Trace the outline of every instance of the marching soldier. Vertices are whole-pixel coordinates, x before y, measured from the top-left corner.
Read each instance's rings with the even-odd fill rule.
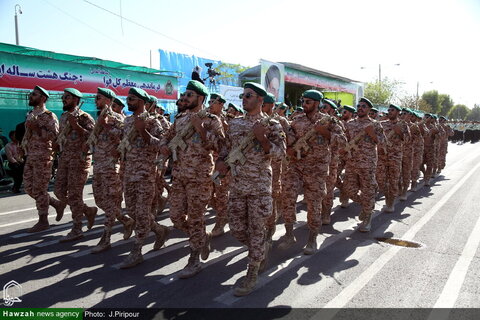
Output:
[[[410,133],[407,138],[403,143],[402,158],[402,164],[400,184],[400,201],[404,201],[407,200],[407,193],[410,186],[412,168],[413,166],[413,141],[412,130],[417,132],[418,126],[411,121],[411,110],[407,108],[403,108],[400,116],[402,121],[407,124]]]
[[[213,185],[213,191],[211,201],[212,206],[216,213],[216,222],[211,234],[213,238],[219,236],[224,233],[224,228],[228,221],[227,211],[228,197],[228,185],[231,178],[229,174],[223,178],[218,180],[220,182]],[[222,94],[212,93],[208,102],[209,106],[209,112],[217,116],[221,121],[224,132],[227,132],[228,126],[226,116],[223,111],[223,108],[226,101]],[[218,152],[214,152],[214,163],[218,158]]]
[[[370,112],[369,113],[369,117],[373,120],[379,120],[377,119],[378,115],[378,109],[376,108],[372,108]]]
[[[286,234],[282,238],[279,247],[283,249],[288,248],[296,242],[293,233],[293,224],[296,220],[296,201],[301,184],[303,184],[304,194],[307,204],[307,221],[309,229],[308,241],[304,249],[304,254],[311,255],[317,250],[316,240],[322,224],[322,201],[326,194],[326,182],[331,156],[330,146],[332,141],[343,134],[336,118],[320,113],[319,106],[323,99],[323,95],[318,90],[307,90],[302,95],[302,105],[305,112],[295,117],[291,124],[291,130],[288,134],[288,140],[287,153],[290,161],[286,172],[282,204],[282,212],[285,223]]]
[[[155,192],[156,173],[157,169],[155,163],[159,149],[160,140],[162,133],[162,129],[158,121],[151,117],[145,109],[149,96],[144,90],[132,87],[129,91],[127,99],[128,109],[134,113],[125,119],[123,137],[118,149],[125,160],[124,195],[128,214],[135,220],[135,241],[132,250],[119,268],[125,269],[133,267],[143,262],[142,250],[143,244],[149,233],[153,231],[156,237],[153,250],[159,250],[164,244],[169,232],[168,228],[157,223],[152,212],[152,204]]]
[[[187,86],[184,98],[186,103],[186,111],[178,115],[175,122],[167,134],[162,140],[162,154],[167,158],[171,153],[174,162],[172,172],[173,179],[170,197],[170,217],[175,227],[189,235],[190,255],[187,266],[179,273],[179,278],[189,278],[201,271],[200,257],[204,260],[209,259],[211,234],[206,232],[204,215],[211,196],[213,186],[211,178],[214,166],[213,159],[213,151],[219,149],[219,144],[224,138],[222,123],[217,116],[206,112],[202,108],[208,93],[207,88],[201,83],[192,79]]]
[[[368,114],[373,105],[367,98],[361,98],[357,107],[358,118],[346,123],[346,130],[348,142],[347,147],[353,143],[357,144],[358,149],[352,153],[351,157],[346,163],[345,170],[344,187],[345,191],[349,198],[361,205],[361,211],[359,217],[362,222],[359,227],[359,231],[364,232],[369,232],[371,227],[371,221],[375,203],[375,192],[377,185],[375,175],[377,164],[377,144],[386,140],[385,138],[382,127],[379,123],[369,118]],[[340,150],[340,152],[345,154],[345,150]],[[361,191],[361,196],[357,193]]]
[[[383,128],[386,138],[385,142],[379,144],[378,153],[378,164],[376,172],[376,179],[379,191],[385,193],[385,204],[384,211],[388,213],[394,212],[395,197],[399,196],[399,189],[402,166],[403,149],[403,145],[407,140],[410,134],[407,124],[403,121],[399,119],[399,115],[402,109],[398,106],[390,104],[388,111],[388,120],[381,121],[380,123]]]
[[[91,158],[86,142],[94,127],[94,120],[90,115],[79,108],[80,100],[83,96],[77,89],[71,88],[66,88],[62,97],[63,108],[64,112],[60,119],[60,132],[57,139],[57,143],[60,152],[59,161],[55,183],[54,193],[61,202],[70,206],[72,213],[73,226],[71,231],[65,236],[60,239],[60,242],[74,241],[83,238],[82,223],[82,218],[84,214],[87,218],[87,228],[91,230],[98,208],[96,207],[89,207],[83,201],[83,192],[84,186],[87,180],[91,163]]]
[[[454,131],[452,129],[447,123],[447,119],[443,116],[441,116],[439,121],[442,128],[444,129],[445,133],[440,142],[439,162],[438,173],[439,173],[445,168],[446,160],[446,156],[448,152],[448,139],[454,135]]]
[[[417,112],[413,112],[410,117],[413,124],[415,125],[411,127],[411,133],[413,149],[413,157],[411,177],[411,190],[416,191],[418,181],[420,174],[420,167],[422,166],[424,150],[424,135],[428,134],[428,130],[424,124],[421,120],[421,118]]]
[[[330,147],[331,157],[329,167],[329,171],[328,176],[326,182],[326,195],[322,202],[322,225],[329,225],[331,221],[331,213],[333,205],[334,195],[334,191],[337,181],[338,175],[338,171],[340,160],[339,149],[344,147],[346,142],[345,132],[345,128],[342,122],[338,121],[340,127],[343,135],[336,135],[336,139],[332,139]],[[336,117],[337,111],[337,107],[335,103],[331,100],[325,99],[321,111],[333,117]]]
[[[230,122],[225,146],[222,150],[216,165],[217,170],[224,176],[227,172],[229,163],[232,174],[228,207],[229,223],[232,235],[243,244],[248,245],[248,270],[244,281],[234,291],[235,296],[244,296],[252,292],[256,284],[261,262],[265,260],[266,249],[265,221],[272,212],[272,179],[271,158],[284,158],[285,150],[285,140],[280,124],[266,116],[261,111],[263,100],[267,93],[261,85],[248,81],[244,86],[244,92],[241,96],[244,109],[248,113],[243,117],[234,119]],[[239,160],[244,157],[245,162]]]
[[[272,213],[266,222],[267,236],[267,242],[270,250],[272,242],[272,237],[275,232],[277,220],[279,216],[278,212],[281,207],[282,183],[282,177],[284,176],[286,169],[286,160],[284,156],[283,158],[274,158],[271,163],[272,167],[272,196],[273,200],[272,205]],[[287,119],[273,112],[273,108],[275,101],[275,96],[270,93],[266,94],[262,107],[262,112],[280,123],[284,134],[290,130],[290,124]]]
[[[124,118],[119,113],[113,112],[111,107],[115,98],[115,94],[112,90],[104,88],[98,88],[95,100],[96,105],[99,115],[93,131],[89,138],[89,143],[93,151],[93,182],[92,187],[96,205],[105,212],[104,227],[104,232],[97,246],[92,249],[91,253],[97,253],[102,252],[111,248],[110,239],[113,226],[117,218],[124,226],[124,239],[129,239],[133,231],[134,225],[134,220],[123,215],[121,210],[122,196],[122,182],[120,179],[119,169],[120,163],[119,161],[120,155],[117,150],[119,144],[122,138]]]
[[[57,211],[56,221],[60,221],[63,215],[65,205],[48,195],[48,185],[52,174],[53,154],[53,144],[57,137],[59,129],[59,125],[58,120],[55,114],[46,108],[45,104],[49,97],[49,93],[41,87],[36,86],[29,95],[29,106],[33,106],[33,110],[29,113],[25,124],[26,128],[26,132],[21,144],[27,156],[23,174],[24,184],[24,188],[27,194],[35,199],[38,212],[39,221],[27,231],[31,233],[49,229],[48,214],[49,205],[52,205]]]
[[[431,185],[430,179],[432,178],[433,170],[436,164],[435,141],[439,132],[439,131],[435,123],[435,120],[432,114],[426,113],[424,116],[425,120],[425,124],[429,132],[424,136],[424,158],[423,162],[426,167],[424,177],[424,185],[428,187]]]
[[[340,153],[339,156],[340,160],[338,168],[337,177],[337,182],[336,186],[337,186],[340,192],[339,198],[340,202],[340,206],[343,208],[347,208],[349,204],[349,199],[344,190],[344,185],[343,181],[344,175],[342,175],[343,170],[344,172],[346,161],[345,154]],[[353,118],[357,111],[355,108],[347,105],[343,105],[343,111],[342,111],[340,124],[346,133],[346,125],[349,121],[353,120]]]

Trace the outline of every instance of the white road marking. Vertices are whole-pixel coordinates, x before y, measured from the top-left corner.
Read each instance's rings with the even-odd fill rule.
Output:
[[[459,295],[462,285],[464,281],[471,262],[475,256],[477,250],[480,243],[480,217],[476,223],[476,224],[469,237],[459,259],[452,270],[440,296],[433,308],[453,308]]]
[[[36,207],[31,207],[29,208],[21,209],[5,212],[0,213],[0,216],[8,215],[9,214],[23,212],[27,211],[36,210]],[[90,198],[85,198],[82,200],[87,201],[92,200],[95,198],[93,197],[88,197]]]
[[[323,308],[343,308],[354,296],[360,292],[363,288],[383,267],[387,263],[392,259],[401,248],[399,247],[392,247],[383,254],[363,272],[351,283],[334,298],[327,303]],[[449,192],[444,196],[421,218],[405,233],[402,239],[407,240],[413,240],[414,237],[421,229],[445,204],[473,174],[480,166],[479,162],[475,167],[470,170],[462,179],[451,188]]]

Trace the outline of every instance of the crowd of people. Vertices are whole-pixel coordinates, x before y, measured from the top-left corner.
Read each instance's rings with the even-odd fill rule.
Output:
[[[288,249],[297,242],[292,229],[297,217],[297,196],[303,192],[307,210],[308,239],[302,252],[308,256],[318,251],[317,238],[323,225],[330,225],[335,189],[339,189],[341,207],[348,207],[350,199],[361,206],[359,232],[370,232],[376,197],[385,195],[384,213],[394,213],[396,200],[406,201],[408,191],[431,185],[431,179],[444,168],[449,136],[454,135],[445,118],[430,114],[421,115],[413,110],[391,105],[382,117],[367,98],[361,98],[357,106],[339,106],[316,90],[307,90],[302,94],[301,107],[291,114],[286,114],[288,106],[279,102],[259,84],[247,82],[240,97],[243,108],[228,103],[221,94],[210,93],[200,81],[191,80],[177,102],[178,112],[173,125],[163,116],[155,98],[138,88],[131,88],[125,103],[133,114],[127,117],[122,112],[124,104],[111,89],[98,88],[95,100],[98,111],[97,121],[79,108],[83,95],[75,88],[65,88],[62,98],[64,112],[59,119],[46,107],[50,93],[37,85],[29,95],[29,104],[34,109],[27,115],[25,135],[21,144],[13,148],[23,149],[26,155],[23,174],[25,190],[36,202],[39,220],[28,232],[38,232],[49,228],[48,213],[50,205],[56,210],[56,220],[61,221],[66,205],[70,206],[72,214],[72,229],[59,242],[77,241],[83,237],[82,218],[87,217],[87,229],[92,228],[99,207],[105,212],[103,235],[91,252],[97,254],[110,249],[112,228],[118,219],[124,226],[124,239],[129,239],[135,230],[135,241],[121,268],[131,268],[143,262],[142,247],[150,231],[155,235],[154,250],[161,250],[172,229],[156,221],[168,201],[170,205],[169,215],[174,227],[184,232],[189,240],[190,254],[187,265],[179,274],[179,278],[191,278],[202,270],[201,260],[208,260],[212,238],[224,234],[227,223],[232,235],[248,248],[248,265],[245,280],[233,291],[236,296],[246,295],[254,290],[258,275],[266,266],[277,223],[282,218],[286,232],[279,240],[278,249]],[[93,162],[93,190],[96,206],[88,207],[82,199],[83,189]],[[47,192],[54,152],[59,154],[53,197]],[[206,232],[205,214],[209,205],[215,210],[216,220],[212,232]],[[163,178],[170,162],[172,179],[171,185]],[[127,208],[121,211],[123,197]],[[423,182],[420,186],[420,172],[423,172]]]

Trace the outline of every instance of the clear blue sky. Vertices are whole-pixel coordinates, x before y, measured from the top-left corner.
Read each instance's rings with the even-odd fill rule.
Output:
[[[480,30],[480,0],[419,0],[387,1],[383,0],[289,1],[279,0],[207,1],[99,0],[0,0],[0,42],[15,44],[14,18],[15,4],[21,5],[23,14],[19,15],[20,44],[41,49],[78,55],[92,56],[137,65],[150,66],[150,50],[153,50],[153,67],[159,68],[158,48],[250,66],[258,64],[259,59],[294,62],[361,81],[370,81],[378,78],[378,66],[382,65],[382,75],[404,82],[404,92],[415,95],[418,81],[420,92],[434,89],[452,96],[455,103],[462,103],[471,108],[475,103],[480,104],[479,81],[480,71],[478,34]],[[94,6],[89,2],[113,12],[155,31],[155,33]]]

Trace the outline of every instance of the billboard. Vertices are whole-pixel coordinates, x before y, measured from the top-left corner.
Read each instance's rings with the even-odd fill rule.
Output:
[[[177,99],[178,82],[176,77],[136,71],[132,71],[87,64],[78,63],[33,56],[25,56],[7,53],[0,53],[0,88],[33,89],[37,84],[49,91],[62,91],[66,88],[73,87],[84,93],[96,94],[98,86],[111,89],[119,96],[127,96],[131,86],[143,89],[149,94],[160,99],[168,99],[173,100]]]
[[[277,102],[284,102],[285,75],[284,65],[278,63],[270,62],[265,60],[261,60],[261,83],[265,88],[268,92],[272,93],[275,97]]]

